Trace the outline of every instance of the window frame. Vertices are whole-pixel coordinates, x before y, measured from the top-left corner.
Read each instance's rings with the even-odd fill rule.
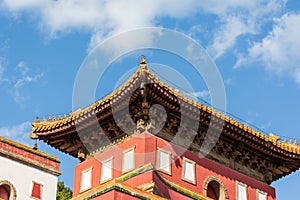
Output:
[[[80,193],[81,193],[88,190],[92,188],[92,176],[93,178],[92,174],[93,166],[90,167],[85,169],[81,171],[80,186]],[[81,177],[83,177],[83,173],[87,173],[85,172],[90,172],[90,183],[88,188],[82,189],[82,182],[83,178]]]
[[[259,200],[259,194],[265,195],[266,196],[266,200],[268,199],[268,193],[265,192],[258,189],[256,190],[257,192],[256,191],[257,195],[257,200]]]
[[[113,157],[109,157],[108,159],[101,161],[101,171],[100,184],[104,183],[112,179],[113,179],[113,158],[115,157],[111,156]],[[103,169],[104,163],[109,162],[107,161],[111,161],[110,176],[109,178],[102,180],[103,174]]]
[[[245,187],[246,191],[246,200],[248,200],[249,199],[248,186],[247,184],[237,181],[236,182],[236,199],[239,200],[238,198],[239,196],[239,192],[238,187],[240,186]]]
[[[196,185],[196,162],[192,160],[185,157],[183,157],[182,162],[183,166],[182,164],[182,180],[184,180],[185,181],[193,184]],[[185,167],[186,169],[185,164],[185,162],[191,163],[193,165],[194,179],[195,180],[191,180],[185,177],[185,169],[186,171]]]
[[[43,192],[42,194],[43,190],[43,184],[35,181],[32,181],[32,187],[31,192],[30,199],[39,200],[43,200]],[[37,198],[32,196],[33,190],[35,184],[41,185],[40,186],[40,198]],[[11,193],[10,194],[11,196]]]
[[[136,146],[134,146],[130,148],[123,151],[122,156],[123,154],[122,163],[122,173],[125,173],[130,171],[134,169],[135,169],[135,150]],[[125,153],[131,152],[129,151],[133,151],[132,166],[132,167],[128,169],[124,169],[124,160],[125,156],[124,158]]]
[[[169,175],[172,175],[172,160],[171,156],[172,154],[171,152],[161,148],[158,148],[157,151],[157,169],[160,171],[165,173]],[[160,164],[160,160],[161,156],[160,157],[160,152],[162,152],[168,154],[169,161],[168,162],[169,166],[168,164],[169,171],[165,170],[166,169],[161,168]]]

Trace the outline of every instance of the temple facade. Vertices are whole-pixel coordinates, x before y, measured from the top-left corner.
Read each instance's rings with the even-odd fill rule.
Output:
[[[62,117],[58,116],[43,118],[43,120],[36,119],[33,123],[31,138],[41,140],[65,153],[78,158],[82,162],[75,167],[73,199],[192,199],[201,199],[226,200],[230,199],[245,200],[276,200],[276,190],[269,184],[299,169],[300,165],[300,146],[295,142],[287,142],[272,133],[268,136],[230,117],[196,101],[186,97],[177,90],[172,89],[156,77],[147,67],[146,60],[143,58],[138,69],[123,85],[106,97],[85,108],[76,111]],[[212,147],[207,152],[202,146]],[[165,112],[161,111],[157,104],[163,107]]]
[[[198,154],[166,141],[158,137],[154,136],[149,132],[146,131],[126,138],[121,139],[113,145],[94,153],[84,162],[76,166],[74,185],[74,199],[100,199],[104,198],[111,199],[200,199],[206,200],[211,199],[244,199],[275,200],[275,190],[267,184],[240,173],[223,165],[205,158],[200,158]]]
[[[53,156],[32,148],[10,140],[0,136],[0,200],[29,200],[56,199],[56,190],[58,177],[61,173],[59,169],[60,162],[57,158]]]

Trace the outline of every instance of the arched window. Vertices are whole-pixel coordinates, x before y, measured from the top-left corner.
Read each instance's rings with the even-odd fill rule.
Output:
[[[9,200],[10,195],[10,191],[8,187],[6,185],[2,185],[1,187],[0,185],[0,199],[3,200],[1,199],[5,200]]]
[[[8,181],[6,180],[1,180],[0,183],[0,199],[3,200],[1,199],[8,200],[16,200],[16,198],[17,196],[15,187]]]
[[[214,200],[228,200],[228,194],[226,189],[225,186],[221,180],[216,177],[212,176],[208,176],[204,183],[203,192],[206,196],[211,198]]]
[[[212,181],[210,182],[209,183],[207,189],[207,197],[209,197],[213,199],[214,200],[219,200],[220,198],[220,184],[216,181]]]

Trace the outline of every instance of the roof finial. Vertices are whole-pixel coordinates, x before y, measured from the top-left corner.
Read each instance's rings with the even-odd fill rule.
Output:
[[[35,139],[35,142],[33,148],[34,150],[38,150],[37,139]]]
[[[34,123],[39,123],[40,122],[38,117],[36,115],[36,120],[35,118]]]
[[[140,68],[143,69],[147,69],[147,65],[145,56],[143,55],[142,54],[142,58],[140,62]]]

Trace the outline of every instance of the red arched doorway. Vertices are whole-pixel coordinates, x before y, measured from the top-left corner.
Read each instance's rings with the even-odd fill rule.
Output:
[[[3,200],[1,199],[5,200],[9,200],[10,194],[10,192],[8,188],[2,185],[1,187],[0,185],[0,200]]]
[[[213,176],[208,176],[204,182],[203,189],[203,194],[207,196],[208,197],[212,198],[214,200],[229,200],[229,199],[226,187],[225,186],[222,181],[218,178]]]
[[[207,189],[207,196],[213,199],[214,200],[219,200],[220,192],[220,184],[216,181],[213,181],[209,182]]]

